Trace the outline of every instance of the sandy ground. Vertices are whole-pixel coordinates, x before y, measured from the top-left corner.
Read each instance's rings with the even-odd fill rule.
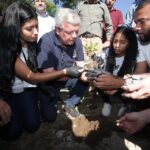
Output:
[[[20,139],[14,142],[10,142],[0,141],[0,150],[150,150],[150,130],[149,126],[137,134],[133,135],[128,135],[116,127],[116,119],[117,119],[116,115],[119,108],[120,104],[118,100],[113,100],[113,108],[112,113],[110,117],[106,118],[101,115],[102,101],[98,96],[97,101],[98,108],[94,110],[90,110],[87,106],[88,105],[88,101],[85,97],[82,101],[78,107],[79,112],[83,114],[78,118],[73,120],[68,118],[62,109],[62,101],[58,105],[58,117],[55,123],[49,124],[42,122],[40,129],[36,133],[30,134],[24,132]],[[62,94],[66,95],[67,93]]]

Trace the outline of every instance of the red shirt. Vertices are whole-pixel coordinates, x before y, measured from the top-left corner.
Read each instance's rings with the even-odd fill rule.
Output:
[[[121,11],[117,9],[113,8],[112,9],[110,12],[111,19],[113,24],[113,31],[115,32],[118,26],[123,24],[124,22],[123,16]]]

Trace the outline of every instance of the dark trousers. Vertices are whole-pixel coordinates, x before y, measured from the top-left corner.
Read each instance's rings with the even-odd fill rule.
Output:
[[[41,96],[37,88],[26,88],[24,92],[17,94],[3,94],[3,99],[10,105],[12,112],[12,116],[11,120],[7,125],[0,129],[0,135],[3,139],[8,140],[14,140],[20,137],[24,129],[25,130],[28,132],[34,132],[39,129],[41,116],[44,121],[50,122],[55,121],[57,115],[52,113],[55,112],[56,108],[54,106],[54,101],[49,101],[45,100],[45,98]]]
[[[40,108],[41,116],[44,122],[45,121],[49,123],[54,122],[56,120],[57,116],[57,102],[59,97],[54,97],[50,99],[49,96],[40,91],[39,92]]]
[[[23,130],[25,130],[28,132],[33,132],[37,130],[39,128],[40,124],[40,112],[38,106],[38,93],[36,89],[37,88],[30,88],[19,94],[7,94],[3,99],[10,105],[12,112],[12,116],[11,120],[5,127],[1,128],[0,132],[0,136],[6,140],[14,140],[21,136]]]
[[[123,92],[119,90],[119,91],[114,94],[113,96],[114,96],[121,100],[122,103],[126,104],[130,102],[130,99],[126,98],[121,95],[122,93]],[[111,95],[109,95],[105,94],[102,90],[98,90],[98,91],[105,103],[111,103],[110,99]]]

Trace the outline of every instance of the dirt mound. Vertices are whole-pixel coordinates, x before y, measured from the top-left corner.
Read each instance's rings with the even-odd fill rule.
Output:
[[[109,137],[112,133],[112,128],[114,128],[114,126],[112,126],[112,120],[110,120],[101,116],[102,115],[97,115],[95,116],[82,116],[73,120],[72,121],[72,126],[71,130],[76,141],[80,142],[84,142],[88,145],[92,147],[95,147],[98,143],[100,141],[104,138]]]
[[[73,120],[72,123],[72,129],[73,133],[76,137],[85,138],[89,135],[90,132],[97,131],[99,129],[100,125],[100,124],[99,120],[91,121],[90,121],[84,116],[80,116],[82,117],[79,117]]]

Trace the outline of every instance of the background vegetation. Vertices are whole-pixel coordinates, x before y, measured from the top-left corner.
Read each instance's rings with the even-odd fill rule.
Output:
[[[57,9],[57,6],[62,7],[60,6],[65,7],[66,7],[74,9],[79,1],[80,0],[46,0],[47,4],[47,13],[48,11],[49,15],[54,16],[55,13]],[[5,10],[7,7],[7,6],[16,1],[18,0],[8,0],[3,1],[1,0],[0,3],[0,15],[2,15],[2,14]],[[32,5],[33,0],[19,0],[19,1],[23,2],[27,2]]]

